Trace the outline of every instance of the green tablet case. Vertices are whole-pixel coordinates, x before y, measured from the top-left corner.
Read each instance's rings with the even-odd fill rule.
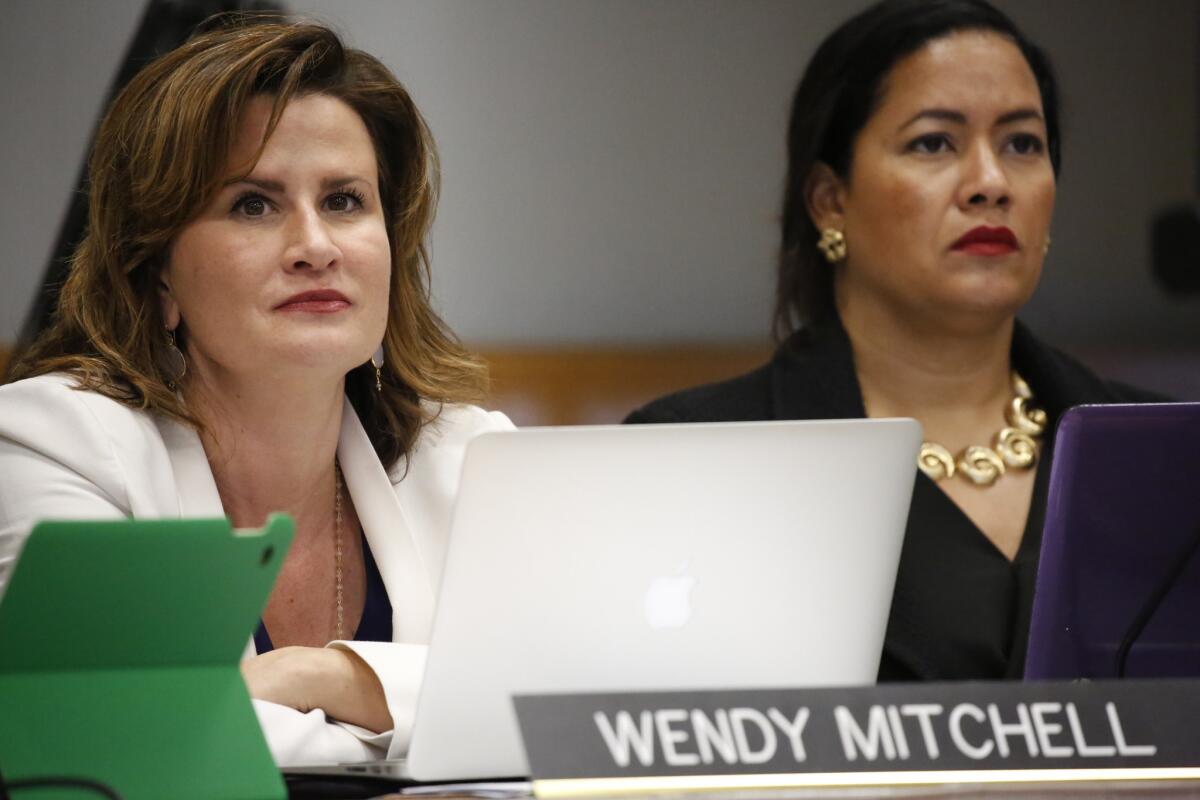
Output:
[[[91,522],[45,522],[36,526],[27,541],[0,602],[0,773],[5,781],[54,776],[96,779],[116,789],[125,799],[204,798],[208,800],[286,798],[286,789],[269,753],[239,671],[239,661],[264,607],[294,530],[287,516],[272,516],[261,531],[233,531],[225,519]],[[30,791],[39,799],[97,797],[76,789]]]

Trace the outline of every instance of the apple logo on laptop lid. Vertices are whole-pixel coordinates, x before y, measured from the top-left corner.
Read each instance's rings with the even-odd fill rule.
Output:
[[[651,582],[644,599],[644,612],[647,623],[654,629],[679,628],[687,624],[691,616],[690,593],[696,582],[695,578],[688,574],[689,562],[684,562],[674,574],[656,577]]]

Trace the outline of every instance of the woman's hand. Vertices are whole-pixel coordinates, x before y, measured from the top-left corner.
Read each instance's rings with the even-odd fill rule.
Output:
[[[241,662],[241,671],[250,694],[254,698],[292,707],[302,712],[320,709],[332,718],[377,732],[391,730],[393,724],[381,683],[364,661],[351,651],[339,648],[320,648],[291,646],[277,649]]]

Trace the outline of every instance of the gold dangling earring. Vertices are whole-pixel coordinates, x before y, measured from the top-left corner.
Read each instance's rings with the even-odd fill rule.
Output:
[[[370,362],[375,371],[375,382],[377,392],[381,392],[382,388],[381,380],[382,368],[384,365],[384,351],[382,343],[372,356]]]
[[[816,245],[830,264],[836,264],[845,259],[847,250],[845,235],[840,231],[833,228],[823,228],[820,238]]]
[[[1044,255],[1048,254],[1051,244],[1051,237],[1048,235],[1045,242],[1043,250]]]
[[[186,357],[177,345],[174,330],[166,328],[165,335],[165,349],[162,361],[162,366],[167,375],[167,386],[170,390],[175,391],[180,380],[186,375],[187,367]]]

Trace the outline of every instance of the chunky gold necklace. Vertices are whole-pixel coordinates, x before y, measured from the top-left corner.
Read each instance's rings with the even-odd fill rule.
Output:
[[[1005,415],[1008,424],[995,434],[992,447],[973,445],[962,450],[956,459],[943,445],[927,441],[922,443],[918,460],[919,469],[936,482],[959,474],[978,486],[990,486],[1010,468],[1023,470],[1032,468],[1037,461],[1040,439],[1047,423],[1047,416],[1044,410],[1032,406],[1033,398],[1029,385],[1013,370],[1011,378],[1014,395],[1006,408]]]

